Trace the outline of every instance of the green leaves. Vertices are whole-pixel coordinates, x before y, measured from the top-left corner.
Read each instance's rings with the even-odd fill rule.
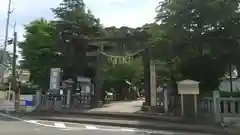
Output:
[[[237,59],[239,52],[239,43],[237,35],[240,34],[236,29],[240,26],[239,2],[237,1],[213,0],[208,1],[200,0],[165,0],[160,3],[157,9],[157,13],[156,20],[161,22],[161,27],[165,37],[162,43],[164,42],[166,48],[159,47],[169,53],[169,60],[176,58],[180,59],[178,63],[174,62],[173,65],[177,65],[177,72],[181,73],[181,77],[175,79],[183,79],[187,78],[201,81],[205,88],[211,88],[217,87],[218,81],[224,74],[227,70],[226,69],[228,63],[234,64],[235,59]]]
[[[25,28],[26,34],[24,35],[25,39],[24,41],[19,43],[19,48],[21,48],[21,54],[24,60],[21,63],[22,68],[28,69],[30,71],[31,75],[30,79],[33,83],[38,84],[43,88],[48,88],[48,84],[50,68],[55,67],[59,65],[58,58],[54,53],[56,50],[54,47],[56,35],[56,30],[54,26],[53,22],[52,22],[42,19],[38,20],[36,20],[25,26]]]
[[[97,37],[101,35],[102,29],[99,21],[88,9],[87,11],[84,3],[83,0],[64,0],[57,8],[53,9],[52,10],[57,20],[55,23],[56,23],[57,35],[57,43],[56,47],[59,52],[61,53],[63,58],[61,62],[66,63],[61,66],[63,68],[65,77],[68,78],[75,78],[78,76],[83,76],[87,67],[86,54],[88,42],[91,39]],[[72,69],[73,70],[68,70],[68,69]]]
[[[83,0],[63,0],[61,4],[56,8],[52,10],[55,15],[56,19],[53,21],[48,21],[44,19],[36,20],[32,22],[25,26],[25,40],[18,45],[22,49],[21,53],[23,57],[22,67],[27,69],[32,73],[30,78],[34,83],[39,85],[43,88],[48,88],[49,76],[50,68],[58,67],[64,69],[64,78],[75,78],[78,76],[84,75],[87,66],[86,55],[86,50],[88,42],[91,38],[96,37],[102,34],[102,29],[99,20],[88,10],[86,10]]]
[[[131,82],[133,84],[139,83],[143,78],[143,69],[142,60],[140,59],[136,59],[129,63],[125,64],[119,64],[115,66],[106,65],[104,69],[104,78],[106,85],[117,84],[124,84],[126,80],[127,81]],[[115,87],[117,86],[113,86],[111,87]]]

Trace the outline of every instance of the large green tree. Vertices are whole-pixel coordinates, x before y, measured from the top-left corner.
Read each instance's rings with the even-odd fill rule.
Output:
[[[29,70],[31,74],[30,79],[33,83],[38,84],[44,91],[48,88],[50,72],[50,68],[57,67],[61,66],[59,64],[60,60],[57,58],[59,58],[59,54],[54,47],[55,43],[56,35],[56,31],[54,23],[43,19],[39,19],[41,20],[36,20],[32,22],[25,26],[25,40],[19,43],[19,47],[21,50],[21,54],[23,58],[21,62],[21,68],[27,69]]]
[[[64,77],[71,78],[75,79],[77,75],[78,76],[88,76],[85,74],[87,65],[86,55],[88,42],[97,37],[100,36],[103,32],[99,19],[95,18],[95,17],[90,10],[87,10],[83,0],[63,0],[63,2],[56,8],[52,10],[55,15],[56,19],[57,37],[57,47],[63,58],[60,62],[64,63],[62,67],[64,71]]]
[[[200,81],[203,89],[213,89],[217,87],[219,83],[219,79],[223,76],[229,63],[233,64],[239,51],[238,31],[240,19],[239,16],[239,1],[211,0],[212,1],[195,0],[165,0],[159,3],[157,10],[157,21],[161,22],[163,37],[162,41],[169,45],[168,49],[171,64],[177,67],[178,71],[182,75],[174,78],[181,79],[189,78]]]

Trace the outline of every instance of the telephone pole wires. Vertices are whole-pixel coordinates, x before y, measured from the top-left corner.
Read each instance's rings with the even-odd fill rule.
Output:
[[[6,22],[5,37],[4,41],[4,45],[2,57],[1,66],[1,78],[3,81],[4,77],[5,65],[5,61],[7,60],[5,60],[7,56],[5,55],[7,55],[6,52],[7,54],[6,50],[8,43],[8,35],[9,25],[10,15],[13,11],[15,9],[11,10],[11,4],[12,0],[9,0],[8,5],[7,17]]]

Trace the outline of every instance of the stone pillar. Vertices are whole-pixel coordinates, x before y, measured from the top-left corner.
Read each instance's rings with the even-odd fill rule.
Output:
[[[48,98],[46,102],[46,108],[49,109],[53,109],[54,105],[54,100],[51,100],[47,97]]]
[[[168,104],[169,106],[168,97],[168,93],[167,89],[164,89],[163,94],[164,92],[164,107],[165,113],[168,113]]]
[[[220,123],[222,120],[220,113],[220,95],[219,91],[213,91],[213,108],[214,112],[215,120],[216,123]]]
[[[36,93],[36,105],[34,106],[39,107],[37,106],[41,105],[42,101],[41,103],[42,99],[42,97],[41,90],[37,90]]]
[[[151,106],[156,106],[156,91],[157,93],[156,88],[156,75],[155,64],[151,59],[150,64],[150,96]]]
[[[69,108],[70,108],[71,98],[71,90],[69,88],[67,91],[67,96],[66,107]]]
[[[62,108],[62,100],[61,99],[55,98],[54,101],[54,110],[61,110]]]
[[[102,97],[102,93],[103,77],[103,73],[102,69],[103,63],[103,55],[101,55],[101,52],[103,52],[103,45],[101,45],[99,51],[99,55],[97,60],[96,71],[95,81],[94,94],[94,98],[96,107],[100,107],[102,106],[101,95]]]

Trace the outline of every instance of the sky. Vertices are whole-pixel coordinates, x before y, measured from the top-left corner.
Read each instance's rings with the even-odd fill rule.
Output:
[[[99,18],[104,26],[113,26],[120,27],[122,26],[137,27],[147,23],[153,22],[155,15],[155,8],[160,0],[84,0],[86,6],[94,13],[95,17]],[[13,12],[12,12],[10,17],[9,36],[7,37],[12,38],[13,32],[13,25],[16,21],[16,30],[18,33],[18,40],[21,41],[25,39],[23,38],[24,32],[24,26],[32,21],[40,18],[49,19],[54,19],[54,15],[52,13],[50,9],[56,7],[60,4],[62,0],[12,0],[12,4],[11,4]],[[6,24],[7,9],[8,5],[8,0],[1,0],[0,9],[0,46],[3,44],[4,40]],[[8,46],[8,51],[11,52],[12,48],[11,46]]]

